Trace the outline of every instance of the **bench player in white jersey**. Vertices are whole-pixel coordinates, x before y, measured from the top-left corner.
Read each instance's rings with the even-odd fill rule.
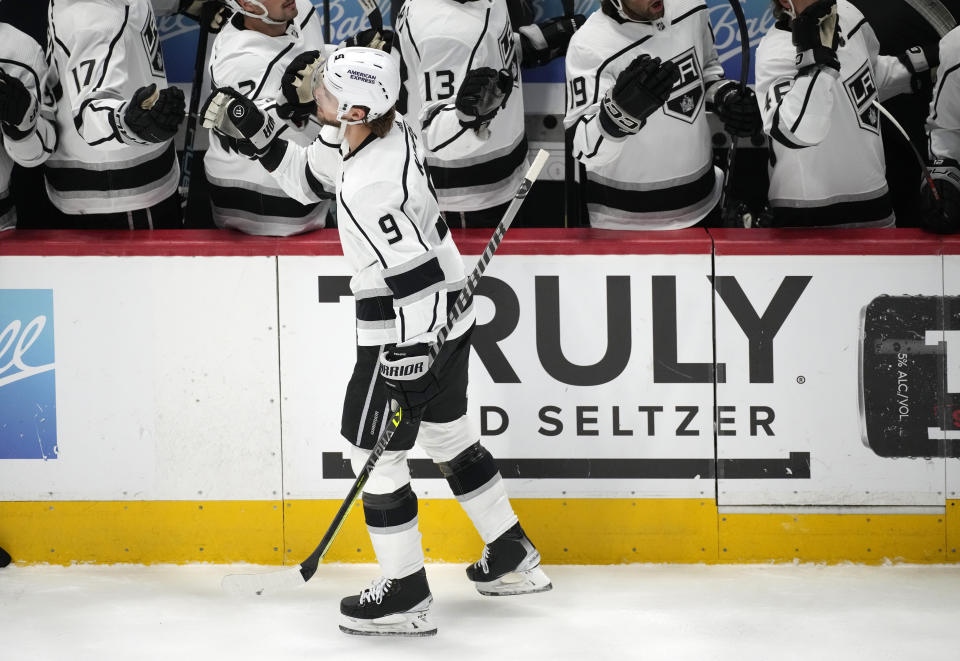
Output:
[[[879,55],[879,45],[873,31],[861,13],[846,0],[776,0],[777,23],[762,39],[757,51],[756,90],[763,102],[764,130],[771,138],[769,203],[770,211],[764,222],[772,226],[889,227],[896,223],[886,181],[880,115],[873,102],[911,91],[911,77],[930,68],[921,48],[904,55],[909,67],[896,57]]]
[[[928,117],[930,170],[941,201],[936,201],[926,182],[921,184],[921,194],[923,202],[921,221],[925,228],[940,233],[952,233],[960,231],[960,26],[949,32],[940,42],[939,54],[940,66]]]
[[[7,1],[0,4],[0,231],[14,228],[17,223],[15,204],[10,188],[10,178],[14,162],[28,168],[38,166],[48,158],[56,146],[56,134],[53,124],[52,100],[46,92],[47,67],[44,52],[46,37],[47,12],[45,3],[38,1],[23,5]]]
[[[588,176],[583,188],[591,226],[610,229],[677,229],[691,226],[711,217],[721,195],[722,175],[713,164],[712,135],[704,112],[716,111],[731,134],[742,136],[759,131],[760,121],[756,100],[749,88],[741,93],[737,83],[724,80],[704,0],[605,0],[571,39],[566,58],[567,96],[566,128],[572,140],[573,156],[585,166]]]
[[[228,87],[238,90],[265,110],[279,126],[278,134],[301,146],[308,146],[319,136],[319,124],[283,115],[278,106],[282,77],[287,66],[305,50],[319,50],[325,48],[320,15],[309,0],[228,0],[235,13],[215,39],[209,64],[213,88]],[[303,204],[286,195],[270,174],[254,160],[237,151],[225,136],[214,136],[204,157],[204,166],[210,192],[213,220],[217,226],[259,235],[285,236],[324,228],[330,200]],[[338,160],[337,146],[331,145],[329,158]],[[333,182],[324,182],[332,199]]]
[[[62,96],[57,102],[58,147],[46,162],[46,186],[51,201],[64,215],[59,221],[63,227],[134,229],[172,228],[182,226],[178,191],[179,171],[173,137],[185,115],[182,91],[168,87],[154,12],[148,0],[50,0],[49,25],[53,64]]]
[[[248,139],[263,164],[290,195],[304,202],[317,200],[315,180],[326,177],[336,180],[339,228],[344,254],[353,271],[351,289],[356,299],[357,362],[346,391],[341,433],[354,446],[351,458],[355,471],[362,467],[389,418],[391,397],[401,404],[405,418],[371,475],[363,494],[364,514],[383,576],[370,587],[341,601],[341,628],[350,634],[427,635],[437,631],[428,614],[432,599],[427,582],[417,516],[417,498],[411,487],[406,453],[417,441],[437,464],[486,545],[481,560],[467,569],[467,575],[485,595],[544,591],[552,585],[539,567],[540,555],[524,533],[511,506],[494,459],[480,443],[467,414],[467,371],[474,312],[471,304],[455,324],[435,364],[429,364],[429,350],[465,282],[465,267],[441,214],[427,174],[417,133],[393,112],[401,81],[395,60],[384,51],[366,48],[345,48],[335,52],[314,77],[318,119],[339,129],[343,156],[332,173],[323,146],[300,147],[272,135],[266,115],[236,91],[222,89],[209,100],[204,112],[205,124],[238,139]],[[406,380],[382,377],[411,362],[422,368]]]
[[[505,0],[407,0],[397,19],[397,35],[404,83],[400,106],[408,122],[421,129],[431,175],[446,221],[456,227],[496,227],[527,168],[527,157],[520,65],[542,64],[560,55],[583,17],[553,19],[540,25],[524,26],[518,35],[512,25]]]

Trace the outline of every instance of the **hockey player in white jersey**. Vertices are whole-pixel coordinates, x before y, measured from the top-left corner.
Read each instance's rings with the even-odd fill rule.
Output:
[[[46,186],[51,201],[65,216],[60,220],[64,227],[150,229],[182,226],[178,192],[179,171],[173,138],[185,115],[183,93],[177,88],[168,87],[154,12],[148,0],[51,0],[49,17],[50,43],[60,97],[57,106],[58,147],[46,163]]]
[[[771,138],[769,213],[765,223],[772,226],[889,227],[896,223],[887,185],[879,113],[873,102],[904,93],[911,93],[911,77],[930,68],[921,48],[913,49],[902,58],[879,55],[879,45],[872,29],[859,11],[846,0],[777,0],[778,22],[762,39],[757,51],[756,89],[763,102],[764,130]]]
[[[712,138],[705,111],[716,111],[731,134],[742,136],[759,131],[760,123],[756,100],[749,88],[741,93],[737,83],[723,79],[706,7],[701,0],[603,0],[601,7],[572,38],[566,58],[567,94],[566,128],[572,140],[573,156],[585,166],[588,175],[583,190],[591,226],[610,229],[677,229],[691,226],[708,218],[720,199],[723,176],[713,164]]]
[[[421,130],[432,180],[447,222],[456,227],[495,227],[527,169],[527,146],[520,72],[521,59],[527,65],[543,64],[563,53],[570,38],[584,17],[552,19],[540,25],[526,25],[518,35],[511,23],[506,0],[407,0],[397,20],[397,36],[405,74],[404,98],[400,105],[408,121]]]
[[[270,135],[268,118],[243,96],[231,90],[221,90],[209,100],[204,113],[205,124],[236,138],[249,140],[263,163],[291,195],[304,202],[317,199],[315,180],[325,176],[336,180],[340,238],[346,258],[354,273],[350,285],[356,299],[357,362],[346,391],[341,433],[354,446],[351,459],[355,470],[360,470],[389,418],[391,397],[402,406],[403,421],[372,473],[363,493],[364,514],[383,576],[370,587],[341,601],[341,628],[348,633],[366,635],[429,635],[437,631],[428,614],[432,599],[427,582],[417,516],[417,498],[411,487],[406,455],[416,440],[438,465],[486,545],[481,559],[466,572],[483,594],[512,594],[547,590],[552,585],[539,567],[540,555],[524,533],[511,506],[494,459],[480,443],[467,415],[467,370],[474,315],[472,302],[456,322],[435,364],[429,362],[429,349],[465,281],[465,268],[433,194],[416,132],[393,112],[400,85],[398,66],[389,54],[369,48],[345,48],[336,52],[314,78],[319,120],[341,131],[343,158],[333,173],[321,173],[330,163],[319,146],[303,148]],[[406,379],[383,377],[412,362],[422,367]]]
[[[921,222],[926,229],[940,233],[952,233],[960,231],[960,73],[960,26],[949,32],[940,42],[939,55],[940,64],[939,73],[931,103],[928,121],[929,139],[930,172],[940,198],[938,203],[925,180],[921,185],[922,207]]]
[[[47,67],[44,52],[46,37],[47,10],[43,2],[33,2],[25,6],[7,1],[0,4],[0,231],[14,228],[17,223],[15,201],[10,190],[10,178],[14,162],[26,167],[37,167],[48,158],[56,146],[56,134],[53,124],[52,100],[46,92]]]
[[[320,128],[318,124],[278,115],[281,83],[286,68],[302,51],[324,49],[321,17],[309,0],[228,0],[235,13],[215,39],[209,64],[213,88],[228,87],[239,91],[256,103],[278,124],[277,134],[301,146],[308,146],[319,136]],[[227,137],[214,134],[204,158],[204,166],[210,192],[213,220],[217,226],[259,235],[285,236],[324,228],[330,200],[302,204],[284,193],[273,177],[253,159],[239,152]],[[334,161],[339,158],[336,145],[331,145],[328,157]],[[331,199],[334,185],[328,180],[326,184]]]

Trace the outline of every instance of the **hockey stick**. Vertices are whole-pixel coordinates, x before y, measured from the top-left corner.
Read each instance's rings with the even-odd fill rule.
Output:
[[[324,43],[328,45],[330,44],[331,37],[330,14],[330,9],[329,0],[323,0],[323,15],[324,25],[323,29],[324,35]]]
[[[932,192],[934,198],[938,203],[942,200],[936,188],[934,181],[922,155],[914,144],[906,130],[896,119],[876,98],[872,103],[878,111],[895,127],[908,143],[918,162],[925,180]]]
[[[565,227],[570,227],[573,219],[572,226],[579,226],[580,196],[579,183],[576,176],[578,162],[573,158],[572,139],[564,129],[564,164],[565,210]],[[561,0],[565,17],[572,18],[575,12],[574,0]],[[565,88],[565,94],[570,94],[569,89]]]
[[[739,0],[729,0],[731,6],[736,18],[740,34],[741,46],[741,66],[739,84],[741,92],[746,92],[750,65],[750,40],[745,15]],[[727,165],[725,169],[720,201],[718,205],[722,215],[725,216],[725,207],[728,197],[729,189],[732,184],[732,174],[735,163],[737,147],[737,138],[732,133],[730,136],[731,142],[727,157]]]
[[[957,21],[951,12],[938,0],[904,0],[907,4],[923,17],[938,34],[942,38],[950,31],[957,26]]]
[[[350,489],[324,536],[314,551],[296,567],[266,574],[233,574],[224,577],[220,586],[225,592],[237,595],[262,595],[300,586],[309,581],[316,571],[319,563],[325,556],[345,521],[353,504],[361,493],[378,460],[387,447],[402,418],[402,411],[397,407],[391,407],[392,418],[372,449],[370,455]],[[448,311],[446,325],[439,331],[436,343],[430,347],[430,358],[435,360],[455,323],[467,308],[481,278],[525,198],[548,158],[548,153],[541,149],[535,158],[480,258],[461,291],[452,309]]]
[[[188,205],[194,147],[203,82],[208,36],[209,32],[205,24],[198,22],[200,31],[194,68],[194,78],[192,86],[185,133],[184,151],[181,166],[181,177],[179,185],[179,192],[181,199],[182,223],[186,225],[186,212]]]

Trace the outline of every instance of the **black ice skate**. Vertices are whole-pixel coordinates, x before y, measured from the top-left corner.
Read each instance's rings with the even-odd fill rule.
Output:
[[[425,569],[421,568],[418,572],[400,579],[379,578],[359,594],[344,598],[341,602],[341,619],[340,628],[343,632],[354,635],[411,636],[425,636],[437,634],[437,627],[427,618],[432,599],[426,578]]]
[[[519,522],[490,544],[485,546],[481,559],[474,564],[466,568],[467,575],[481,594],[491,596],[511,595],[541,592],[552,589],[552,584],[540,567],[540,555],[522,529]]]

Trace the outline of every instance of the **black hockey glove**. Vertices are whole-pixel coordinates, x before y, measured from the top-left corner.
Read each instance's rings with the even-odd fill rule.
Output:
[[[722,122],[726,131],[732,136],[743,137],[759,134],[762,128],[762,119],[757,99],[754,90],[748,87],[742,90],[739,84],[732,81],[720,84],[714,95],[712,110]]]
[[[522,59],[521,66],[528,67],[541,66],[558,57],[565,55],[570,40],[574,33],[582,26],[586,19],[583,14],[577,14],[571,17],[556,17],[541,23],[522,26],[518,30],[521,39]]]
[[[455,102],[456,111],[461,127],[479,129],[489,123],[506,103],[513,89],[514,77],[504,69],[499,71],[486,67],[468,71],[459,89]]]
[[[24,133],[29,133],[35,124],[38,111],[38,105],[35,98],[18,78],[10,76],[0,69],[0,123],[2,123],[4,132],[16,139],[22,138]]]
[[[313,74],[317,67],[322,65],[325,60],[320,51],[315,50],[304,52],[296,57],[286,68],[281,78],[281,91],[286,102],[278,107],[278,115],[285,119],[290,119],[300,124],[306,121],[308,117],[316,115],[317,107],[314,97],[312,85]]]
[[[233,10],[219,0],[181,0],[179,12],[198,22],[201,28],[205,28],[209,32],[215,34],[219,32],[233,14]]]
[[[440,391],[437,379],[432,369],[433,365],[429,354],[430,344],[416,344],[405,347],[390,346],[380,357],[380,374],[389,397],[397,401],[405,415],[415,419],[421,416],[425,407]]]
[[[790,24],[793,43],[797,51],[796,66],[799,73],[803,74],[817,67],[827,67],[839,72],[840,65],[836,50],[844,43],[838,21],[836,0],[819,0],[800,13]]]
[[[216,90],[206,102],[200,112],[203,127],[211,129],[217,133],[234,139],[237,150],[244,155],[255,158],[264,157],[269,151],[280,131],[282,124],[260,110],[255,103],[231,88],[221,88]]]
[[[911,74],[911,87],[914,93],[929,94],[932,90],[935,77],[934,72],[939,63],[939,43],[934,43],[912,47],[897,57]]]
[[[185,105],[183,92],[179,88],[173,87],[158,90],[155,83],[145,87],[142,87],[135,92],[131,101],[125,104],[122,120],[118,125],[123,133],[135,142],[159,143],[172,139],[185,116]]]
[[[661,64],[660,58],[652,58],[644,53],[635,59],[619,75],[613,88],[607,91],[602,100],[599,114],[601,128],[608,137],[617,140],[636,133],[643,127],[647,118],[666,103],[673,87],[681,75],[672,60]]]
[[[927,181],[922,182],[921,199],[921,224],[927,231],[943,234],[950,234],[960,231],[960,164],[951,159],[936,160],[930,167],[931,176],[940,198],[939,202],[935,199]]]
[[[394,32],[386,29],[380,31],[372,27],[361,31],[345,40],[344,47],[367,47],[381,50],[390,53],[394,42]]]

